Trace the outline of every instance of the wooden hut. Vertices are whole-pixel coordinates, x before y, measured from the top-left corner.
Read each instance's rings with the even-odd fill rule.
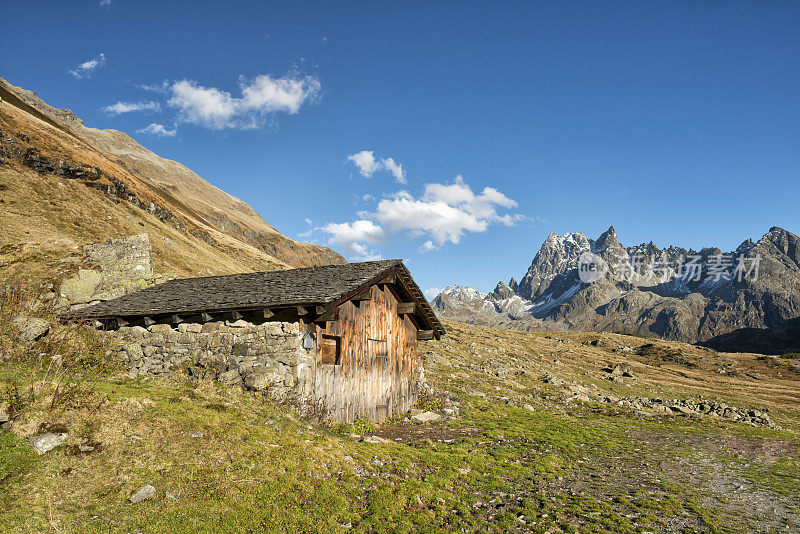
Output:
[[[437,339],[446,332],[401,260],[385,260],[295,269],[217,276],[177,279],[69,313],[67,319],[94,320],[98,326],[108,329],[137,325],[151,328],[153,324],[208,323],[219,321],[245,321],[249,323],[272,321],[299,323],[305,349],[315,357],[310,379],[313,402],[324,407],[330,416],[341,421],[352,421],[362,416],[379,423],[394,414],[407,411],[416,401],[421,364],[417,348],[417,340]]]

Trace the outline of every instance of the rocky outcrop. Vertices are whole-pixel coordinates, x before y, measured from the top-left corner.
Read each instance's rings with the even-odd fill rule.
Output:
[[[771,428],[778,428],[768,415],[767,410],[762,410],[750,408],[738,408],[716,400],[673,399],[645,398],[634,396],[628,396],[616,402],[617,405],[638,410],[646,409],[660,411],[685,416],[712,416],[750,424],[756,426],[763,426]]]
[[[800,237],[780,228],[773,228],[758,241],[746,240],[734,252],[726,253],[713,246],[697,252],[673,246],[661,249],[652,242],[630,247],[621,245],[615,229],[611,227],[594,241],[579,233],[548,236],[519,285],[500,282],[492,293],[484,294],[467,287],[449,288],[433,301],[438,313],[447,318],[528,330],[569,329],[588,331],[614,331],[652,336],[691,343],[714,339],[737,330],[782,328],[787,320],[800,316]],[[589,280],[578,270],[589,260],[597,267],[598,277]]]
[[[63,281],[59,291],[57,307],[61,309],[70,310],[122,296],[128,293],[170,280],[176,276],[155,273],[148,233],[112,240],[101,243],[86,244],[83,248],[87,263],[97,265],[99,269],[80,269],[76,275]]]

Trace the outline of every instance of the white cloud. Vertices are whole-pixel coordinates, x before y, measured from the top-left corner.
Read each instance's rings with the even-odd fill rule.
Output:
[[[364,150],[362,151],[347,157],[348,160],[353,162],[359,169],[362,176],[369,178],[371,178],[375,171],[379,170],[382,164],[375,159],[373,151]]]
[[[320,89],[320,82],[313,76],[302,77],[288,76],[281,78],[273,78],[268,75],[259,75],[249,84],[240,78],[241,97],[234,97],[228,92],[212,87],[203,87],[192,81],[182,80],[175,82],[171,87],[172,96],[167,103],[179,110],[179,120],[208,127],[213,129],[234,128],[254,128],[263,124],[267,115],[278,112],[295,114],[305,102],[312,100],[316,97]]]
[[[142,111],[149,112],[157,112],[161,110],[160,104],[154,101],[142,102],[124,102],[118,101],[117,103],[101,108],[101,111],[114,115],[117,115],[125,113]]]
[[[350,223],[331,224],[315,229],[329,234],[328,244],[334,247],[342,247],[346,255],[358,259],[379,257],[377,253],[369,248],[387,243],[392,234],[402,233],[414,238],[420,237],[424,240],[417,250],[421,253],[433,252],[447,243],[458,244],[463,236],[469,232],[478,233],[487,231],[492,224],[500,223],[510,226],[528,218],[522,215],[506,212],[518,206],[516,202],[493,187],[485,187],[478,195],[464,182],[462,176],[457,176],[452,184],[430,183],[426,185],[423,194],[417,198],[407,191],[400,191],[380,200],[374,210],[358,212],[360,219]]]
[[[391,173],[395,178],[398,183],[405,184],[406,180],[405,172],[401,164],[397,162],[391,157],[376,159],[373,151],[367,150],[363,150],[355,154],[348,156],[347,159],[355,164],[359,169],[360,174],[365,177],[371,178],[376,171],[384,169]]]
[[[234,126],[232,121],[237,112],[234,100],[229,93],[213,88],[198,87],[194,82],[183,80],[172,85],[172,96],[168,102],[172,106],[179,108],[183,120],[187,122],[204,125],[216,129]]]
[[[105,65],[106,60],[103,53],[99,53],[95,58],[85,61],[74,68],[67,70],[71,75],[78,79],[90,77],[95,70]]]
[[[248,110],[267,113],[281,111],[291,114],[297,113],[304,102],[309,99],[316,97],[321,87],[320,83],[315,77],[295,78],[288,77],[282,78],[272,78],[268,75],[258,75],[251,85],[240,83],[242,90],[242,106]]]
[[[431,240],[427,240],[429,241],[426,241],[419,247],[418,252],[423,253],[425,253],[433,251],[438,249],[440,247],[437,247]]]
[[[156,135],[159,137],[174,137],[177,132],[177,128],[168,131],[164,125],[155,123],[150,123],[147,127],[137,130],[137,133],[146,133]]]
[[[99,0],[98,5],[101,7],[110,7],[112,3],[112,0]]]
[[[159,93],[165,93],[169,92],[170,88],[170,84],[168,80],[164,80],[159,84],[140,84],[136,86],[143,90]]]
[[[383,244],[388,240],[386,234],[380,226],[369,220],[358,220],[351,223],[330,223],[318,229],[330,235],[328,244],[335,247],[340,247],[349,258],[365,261],[381,259],[381,255],[368,247]]]
[[[425,296],[429,301],[433,299],[439,294],[443,291],[443,289],[438,287],[434,287],[426,289],[423,292]]]
[[[401,164],[395,162],[393,158],[389,157],[382,160],[383,165],[395,178],[398,183],[405,184],[407,183],[404,171]]]
[[[508,209],[516,207],[517,203],[494,188],[487,187],[477,196],[459,175],[453,184],[445,184],[431,183],[426,185],[424,194],[418,198],[405,191],[401,191],[379,202],[375,212],[361,215],[366,218],[377,221],[393,232],[407,232],[414,236],[424,236],[429,239],[421,247],[422,252],[434,250],[448,242],[457,244],[466,232],[485,232],[492,223],[500,223],[510,226],[523,219],[522,215],[497,213],[500,208]]]

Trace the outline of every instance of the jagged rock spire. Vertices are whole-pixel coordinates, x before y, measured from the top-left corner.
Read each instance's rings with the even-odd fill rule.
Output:
[[[512,277],[509,282],[508,285],[512,291],[516,294],[518,290],[519,285],[517,281],[516,281],[514,277]]]

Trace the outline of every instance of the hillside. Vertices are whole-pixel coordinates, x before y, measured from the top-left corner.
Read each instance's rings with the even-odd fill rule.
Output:
[[[72,261],[78,261],[77,249],[84,243],[146,232],[150,234],[157,270],[182,275],[217,274],[344,262],[341,256],[327,248],[295,241],[284,236],[266,222],[246,203],[213,186],[183,165],[157,156],[120,131],[88,128],[71,111],[50,107],[30,91],[15,87],[0,78],[0,225],[4,230],[0,236],[0,273],[35,278],[34,274],[53,276],[65,268],[64,257],[74,256]]]
[[[682,344],[614,334],[526,333],[450,323],[445,339],[422,343],[427,380],[434,389],[420,401],[419,408],[440,411],[445,405],[455,407],[456,418],[420,425],[398,418],[376,429],[367,423],[343,425],[306,421],[265,397],[206,380],[134,378],[103,358],[103,341],[93,329],[56,326],[47,337],[27,346],[15,342],[8,321],[0,320],[0,379],[4,384],[0,410],[14,414],[0,433],[0,529],[5,532],[54,531],[110,532],[226,532],[259,531],[391,532],[398,531],[547,532],[785,532],[800,524],[800,441],[796,432],[800,429],[799,360],[717,352]],[[35,453],[26,438],[46,431],[65,434],[65,442],[40,456]],[[73,371],[51,368],[41,356],[57,352]],[[1,320],[14,310],[8,297],[0,308]],[[81,361],[94,372],[78,373],[73,365]],[[134,504],[129,499],[143,489],[147,498]],[[626,363],[624,374],[611,370]]]
[[[652,242],[635,246],[623,246],[613,227],[593,240],[582,234],[550,235],[536,254],[528,270],[518,284],[513,277],[509,283],[499,282],[493,292],[485,293],[458,286],[448,288],[433,300],[438,312],[445,318],[525,330],[565,330],[625,332],[693,343],[710,340],[740,329],[781,329],[786,321],[800,316],[800,238],[785,229],[773,227],[757,241],[745,240],[735,251],[725,252],[712,246],[696,251],[674,246],[659,248]],[[581,266],[595,266],[599,269],[594,279],[582,279]]]

